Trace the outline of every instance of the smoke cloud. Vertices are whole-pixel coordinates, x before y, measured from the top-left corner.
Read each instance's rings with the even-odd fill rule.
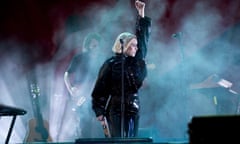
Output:
[[[141,107],[140,126],[139,135],[144,137],[149,136],[156,142],[172,140],[188,140],[187,126],[192,117],[206,115],[231,114],[236,114],[237,100],[238,96],[221,87],[207,89],[209,83],[202,84],[201,87],[195,88],[210,76],[214,74],[233,83],[232,89],[238,91],[240,85],[237,73],[239,70],[239,24],[234,25],[226,24],[226,20],[234,21],[235,14],[239,11],[239,3],[235,2],[229,2],[225,9],[228,10],[228,18],[219,8],[214,6],[213,1],[199,1],[190,3],[182,1],[170,2],[166,0],[162,1],[146,1],[146,15],[152,18],[152,28],[147,57],[148,71],[148,76],[140,92]],[[7,41],[0,41],[1,60],[0,65],[0,88],[1,92],[0,103],[26,109],[27,114],[18,118],[11,139],[12,142],[22,142],[28,130],[28,122],[33,116],[32,105],[28,88],[27,77],[28,71],[35,70],[41,92],[40,103],[43,116],[49,123],[49,130],[54,141],[73,141],[77,138],[82,138],[84,135],[81,130],[87,128],[92,137],[104,137],[102,131],[100,124],[96,120],[91,107],[91,91],[98,71],[103,61],[112,55],[111,48],[118,34],[126,31],[134,33],[136,14],[132,1],[116,1],[112,6],[103,6],[97,3],[93,4],[82,12],[75,11],[72,15],[70,23],[66,24],[68,19],[59,19],[59,28],[54,30],[54,34],[51,40],[57,47],[56,53],[54,53],[52,58],[47,61],[39,62],[38,52],[33,52],[40,46],[24,43],[20,43],[12,39]],[[102,38],[100,48],[95,51],[99,56],[86,60],[93,71],[87,75],[81,75],[84,79],[82,95],[88,96],[87,101],[77,110],[76,102],[71,99],[64,84],[63,75],[69,64],[74,54],[81,52],[84,38],[87,34],[92,32],[99,33]],[[3,142],[10,118],[1,118],[0,122],[6,124],[0,131],[1,142]],[[172,37],[172,34],[182,32],[178,37]],[[218,103],[214,102],[216,95]],[[185,8],[182,5],[189,9],[182,12]]]

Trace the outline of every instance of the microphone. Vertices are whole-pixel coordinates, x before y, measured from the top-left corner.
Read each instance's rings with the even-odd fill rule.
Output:
[[[172,34],[172,38],[180,38],[182,36],[182,32],[179,32]]]
[[[123,43],[123,39],[120,39],[121,46],[122,44],[123,46],[124,41]]]
[[[122,53],[123,55],[123,48],[124,50],[123,46],[124,48],[123,42],[124,44],[123,39],[120,39],[120,41]]]

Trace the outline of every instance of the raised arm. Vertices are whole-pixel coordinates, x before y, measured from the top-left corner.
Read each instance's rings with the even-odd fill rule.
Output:
[[[150,34],[151,20],[150,18],[145,16],[145,3],[138,0],[136,2],[135,0],[135,5],[138,12],[138,15],[136,25],[136,33],[138,44],[138,46],[139,50],[137,51],[136,58],[141,59],[145,59],[147,52],[147,47]]]

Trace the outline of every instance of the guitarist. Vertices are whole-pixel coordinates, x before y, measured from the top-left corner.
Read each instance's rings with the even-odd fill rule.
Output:
[[[30,93],[32,104],[34,116],[34,118],[29,121],[29,130],[25,138],[25,141],[28,142],[52,142],[52,139],[49,133],[49,125],[48,121],[44,120],[43,119],[40,108],[39,99],[40,93],[40,89],[37,84],[35,77],[34,76],[33,78],[31,74],[31,79],[28,82]]]
[[[86,84],[91,81],[92,77],[94,71],[91,66],[91,60],[95,59],[96,53],[96,49],[97,51],[100,41],[101,37],[96,33],[90,33],[85,37],[84,42],[84,46],[80,53],[75,55],[71,61],[67,69],[64,74],[64,81],[67,89],[71,97],[71,98],[75,103],[75,107],[73,107],[73,111],[75,108],[80,107],[86,100],[85,94],[84,93],[88,88]],[[90,77],[88,76],[91,75]]]
[[[83,42],[83,47],[80,52],[73,57],[67,69],[64,74],[64,82],[70,96],[70,103],[69,103],[72,110],[72,111],[76,112],[76,118],[78,122],[78,124],[76,128],[78,132],[78,137],[90,137],[92,134],[90,129],[89,128],[92,124],[88,122],[92,122],[91,121],[88,117],[92,118],[92,116],[85,115],[91,113],[90,102],[89,98],[91,98],[89,93],[91,90],[96,74],[96,60],[98,63],[99,59],[99,53],[98,53],[101,40],[101,37],[96,33],[89,33],[85,38]],[[83,127],[86,126],[86,128]],[[82,113],[87,113],[85,114]]]

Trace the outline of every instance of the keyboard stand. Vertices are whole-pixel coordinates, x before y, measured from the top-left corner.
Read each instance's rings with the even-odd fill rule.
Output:
[[[10,126],[9,130],[8,131],[7,137],[5,141],[5,144],[8,144],[10,139],[11,134],[16,120],[17,115],[22,115],[26,114],[26,111],[25,110],[13,107],[0,104],[0,116],[13,116]]]

